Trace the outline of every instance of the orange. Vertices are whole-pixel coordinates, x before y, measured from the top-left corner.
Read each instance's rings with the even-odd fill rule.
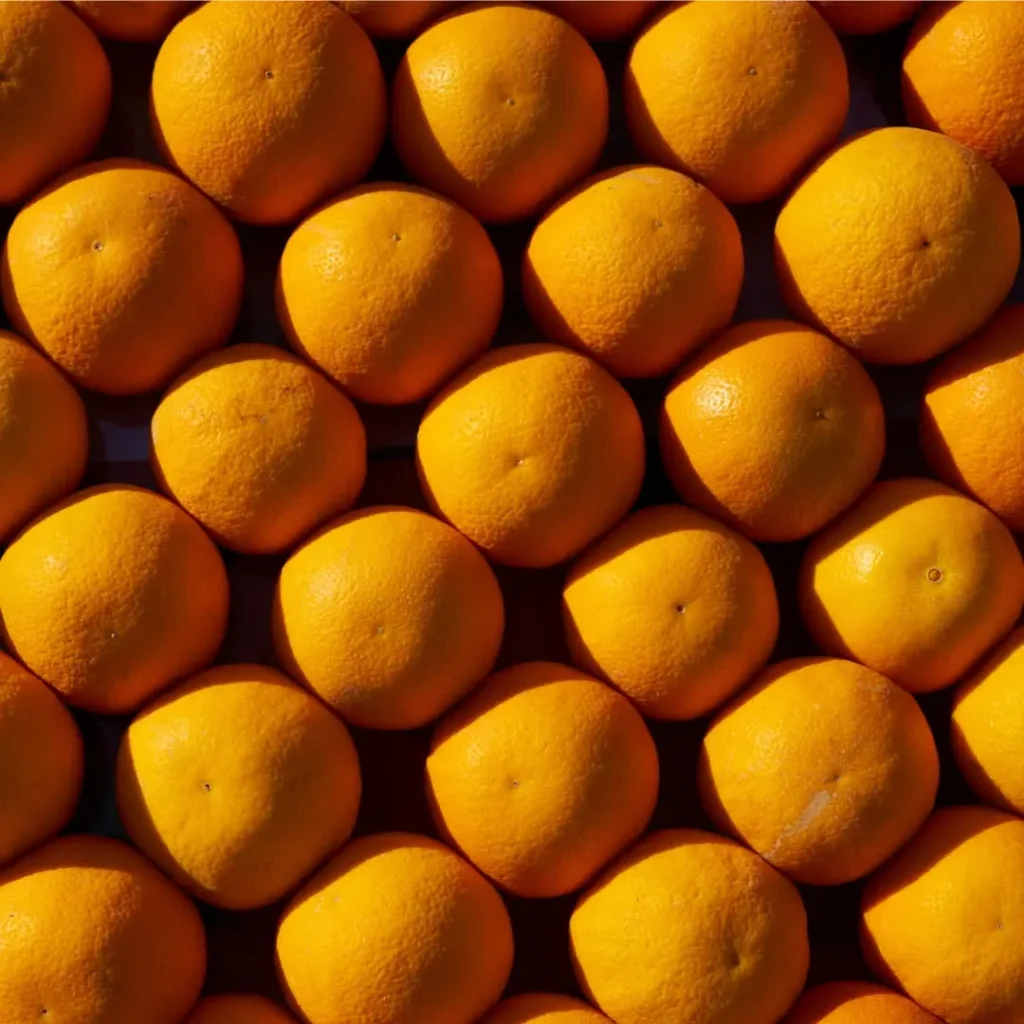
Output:
[[[72,816],[81,790],[83,770],[83,747],[80,734],[70,714],[47,686],[7,656],[0,654],[0,864],[15,859],[60,831]]]
[[[888,30],[909,20],[921,6],[922,0],[815,0],[814,6],[836,32],[846,35],[868,35]]]
[[[661,451],[666,471],[683,500],[721,519],[758,541],[791,541],[811,535],[848,507],[872,483],[881,465],[885,444],[885,424],[881,397],[867,373],[853,356],[822,334],[790,321],[772,320],[740,324],[727,331],[684,367],[666,395],[660,422]]]
[[[6,537],[42,508],[67,495],[79,483],[86,469],[88,438],[85,408],[76,391],[50,363],[16,335],[0,330],[0,539]]]
[[[103,715],[128,713],[176,679],[195,671],[213,659],[225,630],[228,606],[228,585],[224,565],[214,545],[195,522],[180,509],[154,493],[135,487],[111,484],[80,491],[36,520],[17,537],[0,558],[0,610],[4,639],[8,649],[71,704]]]
[[[821,161],[794,190],[778,215],[775,234],[776,268],[785,299],[796,315],[833,335],[868,362],[899,364],[924,362],[959,342],[986,322],[1010,291],[1020,259],[1020,228],[1012,195],[997,173],[976,153],[941,135],[909,127],[889,127],[866,132],[844,143]]]
[[[797,888],[757,856],[723,837],[695,830],[670,830],[650,834],[621,859],[581,898],[570,920],[571,950],[577,977],[586,994],[617,1024],[775,1024],[800,992],[808,967],[806,916]]]
[[[660,506],[636,512],[588,550],[571,566],[563,590],[562,611],[568,645],[574,663],[617,687],[649,718],[694,719],[707,713],[733,693],[768,660],[778,635],[779,611],[771,572],[757,548],[732,530],[698,512],[678,506]]]
[[[366,32],[374,38],[399,39],[411,38],[419,34],[428,23],[453,5],[448,0],[345,0],[339,5],[357,21]]]
[[[878,985],[862,982],[831,982],[806,990],[785,1020],[783,1024],[942,1024],[932,1015],[899,993]]]
[[[903,60],[902,87],[904,108],[910,123],[948,135],[984,156],[1010,185],[1024,184],[1024,102],[1020,99],[1024,84],[1024,22],[1011,4],[965,3],[929,3],[913,28]]]
[[[203,5],[172,28],[157,57],[152,79],[151,108],[154,132],[166,157],[187,177],[240,220],[260,224],[292,222],[315,203],[359,181],[373,164],[385,133],[387,116],[384,80],[374,48],[360,26],[335,4],[235,2]]]
[[[400,184],[376,184],[361,187],[329,203],[303,222],[290,237],[282,255],[277,288],[278,316],[290,345],[361,401],[388,404],[410,403],[427,397],[461,366],[486,348],[500,319],[503,295],[502,269],[496,252],[481,224],[454,203],[424,190]]]
[[[279,974],[288,997],[307,1024],[336,1024],[341,1021],[357,1021],[361,1024],[472,1024],[497,1000],[513,963],[512,933],[507,911],[495,890],[467,863],[440,843],[422,836],[392,833],[366,837],[353,842],[318,874],[285,911],[276,937]]]
[[[1024,820],[980,807],[951,807],[936,812],[913,841],[870,881],[863,895],[861,937],[869,967],[900,986],[913,1000],[949,1024],[1016,1024],[1024,1014],[1024,888],[1019,881],[1024,873]]]
[[[184,1024],[295,1024],[293,1017],[276,1004],[259,996],[251,995],[218,995],[204,998],[186,1019]]]
[[[849,102],[847,71],[841,45],[815,9],[800,0],[784,3],[720,2],[680,4],[655,20],[634,43],[626,69],[624,91],[627,119],[636,146],[648,160],[682,170],[703,182],[726,203],[757,202],[779,194],[814,156],[836,139],[843,125]]]
[[[3,125],[4,144],[0,162],[0,205],[11,205],[26,199],[57,173],[84,159],[97,143],[105,126],[111,98],[111,71],[105,54],[94,34],[62,4],[39,0],[6,0],[0,4],[0,121]]]
[[[914,693],[938,690],[952,683],[1013,626],[1024,602],[1024,564],[1011,534],[991,512],[955,491],[927,479],[906,478],[877,484],[855,508],[816,536],[807,549],[801,570],[800,600],[805,622],[816,642],[826,653],[858,660]]]
[[[61,1024],[125,1024],[130,1021],[151,1024],[179,1024],[200,993],[206,965],[204,928],[194,905],[144,858],[125,844],[94,836],[72,836],[56,840],[0,873],[0,999],[6,1024],[35,1024],[47,1018]]]
[[[396,74],[393,90],[393,140],[403,162],[417,181],[450,197],[486,222],[508,221],[529,217],[590,170],[603,146],[608,130],[608,92],[601,64],[584,38],[565,21],[548,12],[519,3],[483,4],[460,10],[427,29],[409,46]]]
[[[523,296],[534,322],[550,339],[587,352],[618,377],[658,376],[669,371],[694,349],[729,323],[736,306],[743,277],[743,250],[739,231],[729,211],[712,193],[685,176],[663,168],[641,165],[611,170],[592,179],[542,218],[524,254]]]
[[[383,506],[356,512],[329,525],[294,552],[282,568],[274,604],[273,635],[278,658],[287,670],[352,723],[372,728],[409,729],[426,724],[463,696],[493,668],[505,627],[502,595],[492,570],[472,544],[444,523],[414,509]]]
[[[357,754],[345,726],[323,705],[276,670],[258,665],[227,665],[198,674],[145,709],[132,723],[122,739],[117,766],[117,794],[120,816],[132,841],[177,883],[209,903],[231,909],[249,909],[279,900],[349,838],[359,806],[361,787]]]
[[[912,696],[878,673],[849,661],[819,658],[785,661],[772,666],[715,718],[703,740],[697,782],[704,806],[717,826],[745,842],[774,866],[799,882],[820,885],[842,884],[867,875],[909,840],[932,811],[939,780],[938,754],[927,721]]]
[[[525,994],[506,999],[483,1018],[480,1024],[607,1024],[608,1018],[581,1001],[564,995],[546,994]]]
[[[632,35],[657,5],[653,0],[549,0],[544,6],[570,23],[587,38],[593,40],[605,40],[618,39]]]
[[[101,36],[119,40],[152,42],[162,39],[173,25],[193,4],[188,0],[98,0],[71,0],[75,11]]]
[[[164,385],[189,362],[228,339],[240,307],[243,271],[240,247],[230,224],[209,201],[184,181],[165,169],[133,160],[109,160],[78,169],[20,211],[12,224],[3,253],[2,302],[16,329],[27,336],[82,386],[114,394],[141,393]]]
[[[526,567],[550,566],[571,557],[617,522],[626,513],[639,493],[644,471],[644,442],[640,419],[628,394],[606,371],[582,355],[553,345],[527,344],[490,351],[449,384],[432,402],[420,424],[417,439],[417,462],[421,482],[430,505],[496,561]]]
[[[567,667],[547,662],[524,663],[497,673],[438,726],[426,764],[427,789],[437,827],[474,865],[508,891],[520,896],[538,898],[562,895],[580,888],[607,862],[641,834],[653,813],[658,791],[658,758],[654,743],[637,711],[620,695],[598,681]]]
[[[242,344],[215,353],[197,363],[170,388],[153,415],[151,429],[153,470],[163,490],[203,525],[223,546],[249,553],[266,553],[288,549],[322,521],[351,507],[362,488],[366,471],[366,438],[362,422],[349,400],[307,364],[276,348],[260,344]]]

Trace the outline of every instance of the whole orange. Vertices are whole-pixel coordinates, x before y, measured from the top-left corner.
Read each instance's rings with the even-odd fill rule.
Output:
[[[856,507],[816,536],[807,549],[801,569],[800,600],[805,621],[815,641],[827,653],[859,661],[914,693],[940,689],[954,682],[1014,625],[1024,602],[1024,563],[1011,534],[989,510],[933,480],[907,478],[878,483]]]
[[[504,1000],[482,1019],[480,1024],[607,1024],[609,1019],[587,1004],[568,996],[551,994],[524,994]]]
[[[790,195],[777,219],[775,235],[775,265],[786,302],[798,317],[823,329],[870,362],[896,364],[924,362],[959,342],[986,322],[1010,291],[1020,259],[1020,228],[1012,195],[997,173],[979,155],[944,136],[910,127],[887,127],[863,133],[844,143],[817,164]]]
[[[452,6],[451,0],[343,0],[339,6],[352,16],[371,37],[390,39],[407,39],[418,35],[428,23]]]
[[[387,112],[386,90],[377,54],[365,33],[350,16],[332,3],[265,3],[250,1],[203,5],[176,24],[163,43],[154,67],[151,98],[153,129],[164,154],[180,171],[239,220],[261,224],[293,222],[314,204],[362,179],[373,163],[385,135]]]
[[[151,426],[151,461],[160,487],[204,526],[223,546],[249,553],[269,553],[289,548],[324,520],[351,507],[362,488],[366,472],[366,436],[359,415],[346,397],[306,363],[279,349],[259,344],[243,344],[213,353],[196,364],[171,386],[153,415]]]
[[[568,23],[548,12],[520,3],[479,4],[456,12],[429,28],[409,46],[396,74],[393,90],[393,140],[403,162],[417,181],[450,197],[485,222],[517,220],[532,215],[591,169],[605,141],[608,127],[608,92],[601,64],[584,38]]]
[[[415,509],[383,506],[356,512],[329,525],[294,552],[282,568],[275,596],[273,631],[276,655],[287,670],[352,723],[370,728],[411,729],[426,724],[463,696],[493,668],[505,627],[502,595],[492,570],[471,543],[447,525]]]
[[[815,7],[837,33],[848,35],[866,35],[886,31],[909,20],[922,4],[922,0],[813,0]]]
[[[260,996],[250,995],[215,995],[201,1000],[186,1019],[184,1024],[295,1024],[294,1018],[282,1008]]]
[[[640,418],[628,394],[606,371],[585,356],[553,345],[527,344],[490,351],[458,376],[434,399],[421,422],[417,438],[417,464],[423,489],[432,506],[496,561],[526,567],[550,566],[571,557],[617,522],[637,498],[644,472],[644,442]]]
[[[784,1024],[942,1024],[934,1016],[904,996],[883,986],[862,982],[833,982],[820,985],[805,991],[784,1020]]]
[[[758,541],[791,541],[811,535],[849,506],[871,484],[880,469],[885,445],[885,423],[881,397],[866,371],[851,354],[822,334],[790,321],[772,320],[739,324],[724,333],[683,368],[666,395],[660,422],[660,448],[667,473],[684,501],[708,512]]]
[[[36,520],[13,541],[0,558],[0,613],[6,647],[72,705],[105,715],[130,712],[174,680],[197,670],[213,659],[224,633],[228,608],[228,584],[224,565],[213,543],[186,513],[162,497],[134,486],[108,485],[80,491]]]
[[[655,20],[635,41],[627,64],[624,92],[628,122],[636,146],[648,160],[679,169],[703,182],[726,203],[757,202],[779,194],[806,164],[840,134],[850,99],[843,49],[827,24],[809,4],[796,0],[784,3],[750,3],[739,0],[700,1],[676,6]]]
[[[234,326],[241,299],[243,271],[240,245],[229,223],[203,195],[168,170],[133,160],[112,160],[81,167],[21,210],[13,222],[3,251],[2,288],[4,306],[16,328],[33,341],[81,386],[118,395],[144,392],[164,385],[189,362],[225,341]]]
[[[743,249],[738,227],[726,207],[709,191],[680,173],[643,165],[611,170],[592,179],[546,214],[536,228],[523,257],[523,293],[528,310],[540,330],[552,340],[585,351],[618,377],[660,376],[729,322],[735,309],[743,277]]]
[[[0,873],[0,999],[6,1024],[36,1024],[45,1019],[72,1024],[125,1024],[130,1021],[151,1024],[178,1024],[199,996],[207,963],[203,925],[193,904],[142,856],[123,843],[95,836],[70,836],[53,841]]]
[[[503,297],[502,268],[495,250],[482,226],[468,213],[443,197],[404,184],[365,185],[329,203],[303,222],[290,237],[282,255],[277,285],[278,317],[291,346],[361,401],[399,405],[426,398],[460,367],[487,347],[500,319]]]
[[[336,1024],[341,1021],[358,1021],[362,1024],[472,1024],[498,999],[513,963],[512,931],[507,912],[496,891],[463,859],[433,839],[393,832],[355,840],[311,881],[284,912],[277,936],[277,960],[282,983],[290,1000],[307,1024]]]
[[[601,41],[622,38],[632,35],[657,5],[655,0],[547,0],[544,6],[570,23],[588,39]]]
[[[162,39],[178,19],[193,5],[191,0],[118,0],[114,3],[107,0],[71,0],[74,9],[99,35],[117,40],[153,42]]]

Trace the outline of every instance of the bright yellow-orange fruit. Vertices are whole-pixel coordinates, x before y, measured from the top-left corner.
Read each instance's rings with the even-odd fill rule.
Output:
[[[841,45],[822,17],[803,0],[781,3],[701,1],[680,5],[657,19],[637,39],[630,54],[625,77],[625,106],[631,132],[639,151],[651,161],[676,168],[701,180],[726,203],[756,202],[779,194],[808,162],[840,134],[850,100],[846,66]]]
[[[779,609],[771,572],[757,548],[743,537],[701,513],[679,506],[662,506],[637,511],[587,551],[570,568],[563,591],[563,616],[569,648],[574,663],[614,685],[633,701],[645,716],[681,720],[701,717],[730,696],[768,660],[778,635]]]
[[[420,425],[417,440],[417,462],[422,486],[432,506],[496,561],[526,567],[550,566],[570,558],[612,526],[626,513],[638,495],[644,471],[644,442],[640,418],[628,394],[603,368],[583,355],[553,345],[531,344],[508,347],[489,352],[450,383],[432,402]]]
[[[374,162],[386,130],[387,108],[385,85],[376,52],[365,33],[349,15],[332,3],[239,3],[205,4],[179,22],[168,35],[156,59],[152,80],[151,111],[155,136],[166,156],[179,170],[239,220],[262,224],[291,222],[317,202],[358,182]]]
[[[480,1024],[607,1024],[609,1019],[584,1002],[564,995],[546,994],[524,994],[504,1000],[482,1019]]]
[[[373,38],[400,39],[411,38],[420,33],[426,25],[452,6],[451,0],[344,0],[339,5],[358,22],[367,33]]]
[[[876,672],[852,662],[835,659],[798,659],[775,664],[717,715],[703,741],[697,781],[703,804],[717,826],[745,842],[774,866],[799,882],[820,885],[842,884],[869,874],[913,836],[932,810],[939,781],[938,755],[927,721],[912,696]]]
[[[356,512],[328,526],[293,553],[282,569],[276,592],[273,621],[274,642],[279,660],[287,669],[349,721],[370,728],[409,729],[425,725],[458,700],[491,670],[501,643],[505,620],[501,591],[490,567],[471,543],[446,524],[414,509],[383,506]]]
[[[124,843],[95,836],[70,836],[53,841],[0,873],[0,1003],[5,1024],[39,1024],[40,1019],[75,1024],[124,1024],[129,1021],[150,1024],[178,1024],[198,997],[207,965],[203,924],[193,904],[143,857]]]
[[[269,553],[289,548],[324,520],[351,507],[362,488],[366,472],[366,438],[362,422],[350,401],[309,365],[279,349],[259,344],[242,344],[212,354],[195,365],[170,388],[151,418],[152,466],[162,489],[203,525],[223,546],[249,553]]]
[[[921,5],[922,0],[815,0],[814,5],[835,31],[845,35],[868,35],[888,30],[909,20]]]
[[[883,986],[862,982],[831,982],[806,990],[784,1020],[784,1024],[942,1024],[934,1016],[904,996]]]
[[[672,830],[653,833],[636,845],[583,895],[570,920],[571,950],[577,977],[587,996],[617,1024],[775,1024],[801,991],[809,960],[805,912],[797,888],[755,854],[720,836],[694,830]]]
[[[367,184],[327,204],[302,223],[288,240],[281,259],[277,292],[278,317],[291,346],[321,369],[357,399],[370,403],[400,404],[423,400],[454,372],[485,349],[498,326],[503,300],[502,271],[498,256],[484,229],[471,215],[445,198],[405,184]]]
[[[0,205],[11,205],[26,199],[59,172],[85,158],[98,141],[106,122],[111,96],[111,75],[107,58],[95,35],[62,4],[43,0],[7,0],[0,4],[0,122],[3,126],[3,150],[0,154]]]
[[[543,5],[570,23],[587,38],[593,40],[604,40],[619,39],[633,34],[657,5],[655,0],[549,0]]]
[[[211,996],[201,1000],[186,1019],[184,1024],[295,1024],[295,1019],[282,1008],[266,999],[253,995],[231,995]]]
[[[600,153],[608,130],[608,91],[601,64],[584,38],[568,23],[547,11],[517,3],[481,4],[455,13],[429,28],[410,45],[395,76],[393,99],[393,138],[401,160],[417,180],[455,200],[485,222],[509,221],[529,217],[590,170]]]
[[[545,215],[536,228],[523,258],[523,293],[528,310],[540,330],[552,340],[585,351],[618,377],[656,376],[668,372],[690,352],[727,324],[735,310],[743,277],[743,249],[738,227],[726,207],[708,190],[682,174],[659,167],[639,165],[612,170],[595,177]]]
[[[357,839],[317,875],[284,912],[277,938],[277,960],[282,983],[290,1001],[308,1024],[336,1024],[341,1021],[357,1021],[361,1024],[472,1024],[498,999],[511,970],[513,951],[511,926],[505,907],[495,890],[465,861],[442,844],[422,836],[392,833]]]
[[[1020,261],[1020,228],[1012,195],[997,173],[979,155],[944,136],[916,128],[890,127],[866,132],[841,145],[818,164],[791,194],[778,217],[775,234],[776,268],[785,299],[796,315],[828,332],[868,362],[902,364],[922,362],[957,344],[987,321],[1010,291]]]
[[[884,412],[878,391],[865,370],[851,354],[822,334],[790,321],[774,320],[741,324],[728,330],[685,366],[667,393],[660,422],[660,448],[667,473],[684,501],[708,512],[758,541],[791,541],[811,535],[849,506],[873,482],[882,462],[885,444]]]
[[[228,221],[203,195],[169,170],[132,160],[111,160],[82,167],[20,211],[13,223],[3,252],[2,285],[4,307],[16,327],[82,386],[114,394],[139,393],[164,385],[189,362],[225,341],[234,326],[241,299],[243,271],[239,243]]]
[[[70,0],[75,10],[99,35],[117,40],[153,42],[162,39],[178,19],[193,5],[191,0],[108,0]]]
[[[9,650],[73,705],[102,714],[129,713],[175,679],[191,674],[213,659],[225,631],[229,598],[226,572],[218,551],[196,522],[174,504],[149,491],[119,484],[83,490],[47,512],[22,532],[0,557],[0,610],[4,640]]]
[[[1024,886],[1024,821],[985,807],[950,807],[936,812],[913,840],[869,881],[862,900],[861,940],[868,964],[877,974],[901,987],[913,1000],[949,1024],[1017,1024],[1024,1015]]]

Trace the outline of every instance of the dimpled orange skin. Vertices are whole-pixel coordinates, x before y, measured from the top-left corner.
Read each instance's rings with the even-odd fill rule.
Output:
[[[771,572],[757,548],[737,533],[698,512],[679,506],[660,506],[637,511],[584,553],[570,568],[563,591],[562,609],[568,646],[574,663],[622,690],[647,718],[690,719],[703,716],[727,698],[768,661],[778,635],[779,609]]]
[[[826,23],[810,5],[802,2],[749,3],[701,1],[678,6],[654,21],[635,42],[627,64],[624,93],[628,123],[637,148],[649,161],[671,166],[704,182],[724,203],[755,203],[779,194],[813,157],[834,141],[843,126],[850,100],[846,66],[840,44]]]
[[[544,6],[570,23],[588,39],[601,41],[624,38],[633,34],[657,6],[652,0],[549,0]]]
[[[277,283],[277,315],[292,348],[314,363],[355,398],[369,403],[402,404],[425,399],[462,365],[485,350],[498,325],[503,301],[502,269],[498,256],[483,227],[469,214],[445,198],[411,186],[385,183],[363,186],[321,208],[298,227],[284,248]]]
[[[660,448],[667,473],[683,500],[726,522],[756,541],[791,541],[811,535],[849,506],[875,480],[886,448],[884,412],[878,390],[859,362],[839,345],[817,332],[790,321],[772,320],[739,324],[724,333],[683,368],[667,393],[660,421]]]
[[[199,526],[176,505],[149,491],[118,484],[82,490],[34,521],[11,544],[0,559],[0,611],[6,648],[75,707],[103,714],[129,713],[175,679],[197,671],[214,657],[225,631],[229,599],[227,576],[218,551]]]
[[[579,901],[570,921],[571,951],[577,978],[586,995],[617,1024],[776,1024],[802,989],[809,959],[805,912],[797,888],[757,856],[728,839],[705,832],[685,829],[654,832],[643,839],[605,873]]]
[[[513,941],[509,916],[495,889],[474,869],[444,845],[426,837],[400,833],[386,833],[355,840],[317,875],[284,912],[277,936],[277,962],[282,985],[291,1003],[308,1024],[472,1024],[498,1000],[512,967]]]
[[[785,1018],[782,1024],[942,1024],[938,1019],[901,994],[879,985],[862,982],[831,982],[806,990]]]
[[[399,39],[412,38],[418,34],[433,20],[453,5],[447,0],[345,0],[339,5],[359,23],[372,38]]]
[[[0,5],[0,120],[4,127],[4,146],[0,161],[0,205],[11,205],[26,199],[56,174],[85,158],[97,143],[106,123],[111,97],[111,75],[108,60],[95,35],[61,3],[42,1],[8,0]]]
[[[259,344],[242,344],[214,353],[199,362],[170,388],[153,415],[151,426],[151,460],[160,487],[202,524],[224,546],[247,553],[269,553],[288,549],[324,520],[351,507],[362,489],[366,472],[366,436],[360,417],[348,399],[310,366],[279,349]]]
[[[261,225],[292,222],[315,203],[358,182],[372,166],[386,131],[387,103],[383,77],[374,47],[358,24],[335,4],[237,2],[202,6],[173,27],[157,56],[152,80],[151,109],[154,133],[166,157],[188,178],[240,220]]]
[[[617,522],[627,512],[638,495],[644,472],[644,440],[639,416],[627,392],[593,360],[554,345],[528,344],[493,350],[465,370],[434,399],[421,422],[417,438],[417,468],[430,505],[497,562],[532,568],[554,565],[571,557]]]
[[[118,0],[114,3],[107,0],[71,0],[74,9],[99,35],[117,40],[153,42],[162,39],[174,24],[193,4],[188,0]]]
[[[296,1024],[295,1019],[281,1007],[258,995],[214,995],[203,999],[186,1019],[184,1024]]]
[[[726,207],[708,190],[681,174],[659,167],[639,165],[607,171],[588,182],[546,214],[536,228],[524,255],[522,280],[525,303],[538,328],[551,340],[582,350],[619,377],[659,376],[673,368],[690,352],[728,324],[735,310],[743,277],[744,256],[738,227]]]
[[[869,881],[862,898],[861,942],[869,967],[879,976],[903,989],[910,998],[949,1024],[1016,1024],[1024,1013],[1024,886],[1024,821],[985,807],[948,807],[936,812],[913,840]]]
[[[799,882],[815,885],[842,884],[869,874],[913,836],[932,810],[939,781],[938,754],[927,722],[913,697],[878,673],[849,661],[816,658],[785,661],[772,666],[715,717],[704,738],[698,770],[698,786],[703,805],[717,826],[749,845],[775,867]]]
[[[582,1001],[564,995],[531,993],[516,996],[503,1001],[481,1020],[480,1024],[607,1024],[609,1019]]]
[[[227,219],[198,191],[168,170],[137,161],[120,159],[85,165],[18,212],[3,249],[2,288],[4,306],[17,330],[30,339],[81,386],[113,394],[134,394],[164,385],[188,363],[226,340],[238,316],[244,271],[239,243]]]
[[[427,724],[466,693],[493,668],[505,627],[502,595],[492,570],[471,543],[446,524],[416,510],[391,505],[360,510],[329,525],[292,554],[282,569],[273,604],[273,636],[278,659],[289,671],[351,723],[371,728],[411,729]]]
[[[152,1024],[178,1024],[199,996],[206,967],[206,945],[202,922],[193,904],[143,857],[127,845],[110,839],[86,835],[58,838],[0,873],[0,998],[6,1024],[36,1024],[47,1017],[62,1024],[124,1024],[130,1020]]]
[[[915,364],[930,359],[963,340],[991,317],[1011,289],[1020,259],[1020,228],[1012,195],[997,173],[976,153],[941,135],[906,126],[871,130],[845,142],[815,166],[791,194],[778,217],[775,234],[775,262],[783,296],[796,316],[830,333],[868,363]]]
[[[485,222],[513,221],[533,215],[592,168],[601,150],[608,131],[608,90],[601,64],[584,38],[566,22],[547,11],[515,3],[475,5],[455,13],[429,28],[410,45],[394,77],[392,136],[399,155],[411,174],[426,186],[447,195]]]
[[[922,0],[818,0],[813,4],[836,32],[845,35],[867,35],[889,30],[909,20],[921,6]]]

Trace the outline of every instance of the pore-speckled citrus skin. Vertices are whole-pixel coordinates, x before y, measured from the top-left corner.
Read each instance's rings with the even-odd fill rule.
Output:
[[[935,1017],[900,993],[876,984],[861,982],[831,982],[807,989],[784,1019],[783,1024],[942,1024]]]

